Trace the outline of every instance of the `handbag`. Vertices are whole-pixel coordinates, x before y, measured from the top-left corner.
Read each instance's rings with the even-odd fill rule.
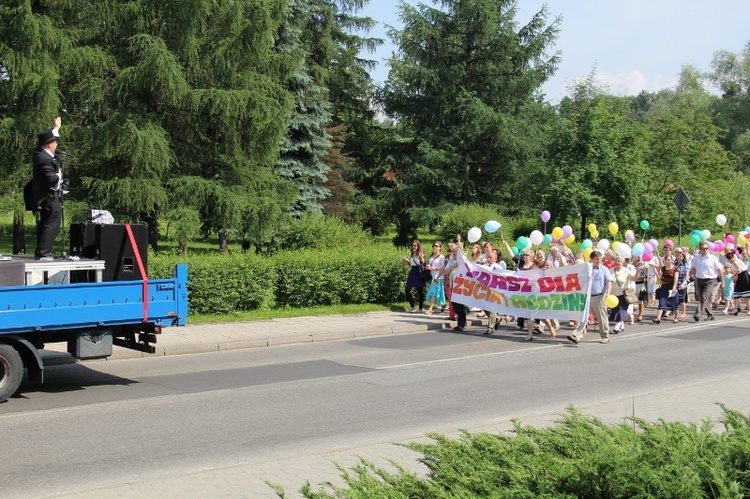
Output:
[[[639,300],[638,296],[636,294],[635,290],[631,288],[628,288],[624,289],[624,295],[625,301],[629,304],[634,304],[638,302]]]
[[[421,276],[423,281],[425,284],[429,284],[432,280],[432,278],[431,271],[427,269],[424,265],[420,264],[419,267],[421,272]]]

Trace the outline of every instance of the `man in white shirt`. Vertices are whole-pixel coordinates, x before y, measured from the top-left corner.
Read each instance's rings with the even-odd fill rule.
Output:
[[[700,243],[699,248],[699,254],[694,257],[691,263],[690,277],[695,278],[696,284],[696,288],[697,308],[694,317],[696,322],[700,321],[702,315],[705,311],[706,316],[706,320],[715,320],[710,308],[712,299],[717,286],[723,287],[723,267],[716,256],[710,254],[708,245],[705,241]]]

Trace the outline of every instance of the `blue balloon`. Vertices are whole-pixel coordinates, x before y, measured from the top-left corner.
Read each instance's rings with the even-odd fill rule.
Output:
[[[502,226],[500,223],[494,220],[491,220],[486,222],[484,227],[485,231],[489,233],[493,233],[500,229]]]
[[[633,246],[632,250],[632,254],[633,256],[637,256],[639,257],[643,255],[645,250],[645,247],[643,243],[637,243]]]

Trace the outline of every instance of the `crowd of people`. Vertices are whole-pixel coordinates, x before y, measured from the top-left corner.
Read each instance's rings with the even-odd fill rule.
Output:
[[[695,301],[694,321],[713,320],[717,310],[726,315],[750,314],[750,275],[748,271],[749,242],[743,247],[727,244],[720,252],[712,252],[707,241],[700,242],[694,252],[688,247],[677,247],[669,240],[647,261],[638,256],[624,257],[612,249],[591,251],[587,259],[583,250],[575,253],[562,241],[551,245],[548,256],[542,249],[520,251],[516,256],[506,241],[501,241],[509,259],[504,258],[503,252],[491,242],[472,243],[466,255],[459,234],[455,241],[447,244],[447,253],[443,254],[443,245],[439,240],[433,244],[431,256],[426,257],[420,241],[413,240],[410,257],[403,257],[403,262],[410,267],[405,290],[410,307],[407,312],[431,315],[439,308],[458,324],[452,329],[462,332],[467,326],[467,317],[471,312],[488,322],[484,334],[493,334],[505,322],[509,327],[514,320],[517,328],[528,332],[523,340],[530,341],[547,330],[550,338],[555,338],[562,325],[556,320],[537,320],[518,317],[503,316],[494,312],[468,308],[451,300],[452,279],[460,251],[467,261],[494,269],[512,269],[519,272],[535,269],[539,270],[588,262],[591,267],[590,311],[587,323],[568,322],[572,332],[566,339],[577,344],[590,328],[597,327],[602,344],[610,342],[610,334],[620,334],[628,326],[644,320],[644,314],[649,308],[656,309],[651,322],[658,325],[663,319],[676,323],[688,319],[688,304]]]

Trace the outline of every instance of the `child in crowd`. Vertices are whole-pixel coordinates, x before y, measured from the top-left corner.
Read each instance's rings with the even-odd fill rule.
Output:
[[[724,315],[728,315],[730,310],[734,308],[733,305],[734,283],[735,276],[734,275],[734,270],[731,264],[727,263],[724,269],[724,279],[723,296],[725,304],[725,307],[723,311]]]

